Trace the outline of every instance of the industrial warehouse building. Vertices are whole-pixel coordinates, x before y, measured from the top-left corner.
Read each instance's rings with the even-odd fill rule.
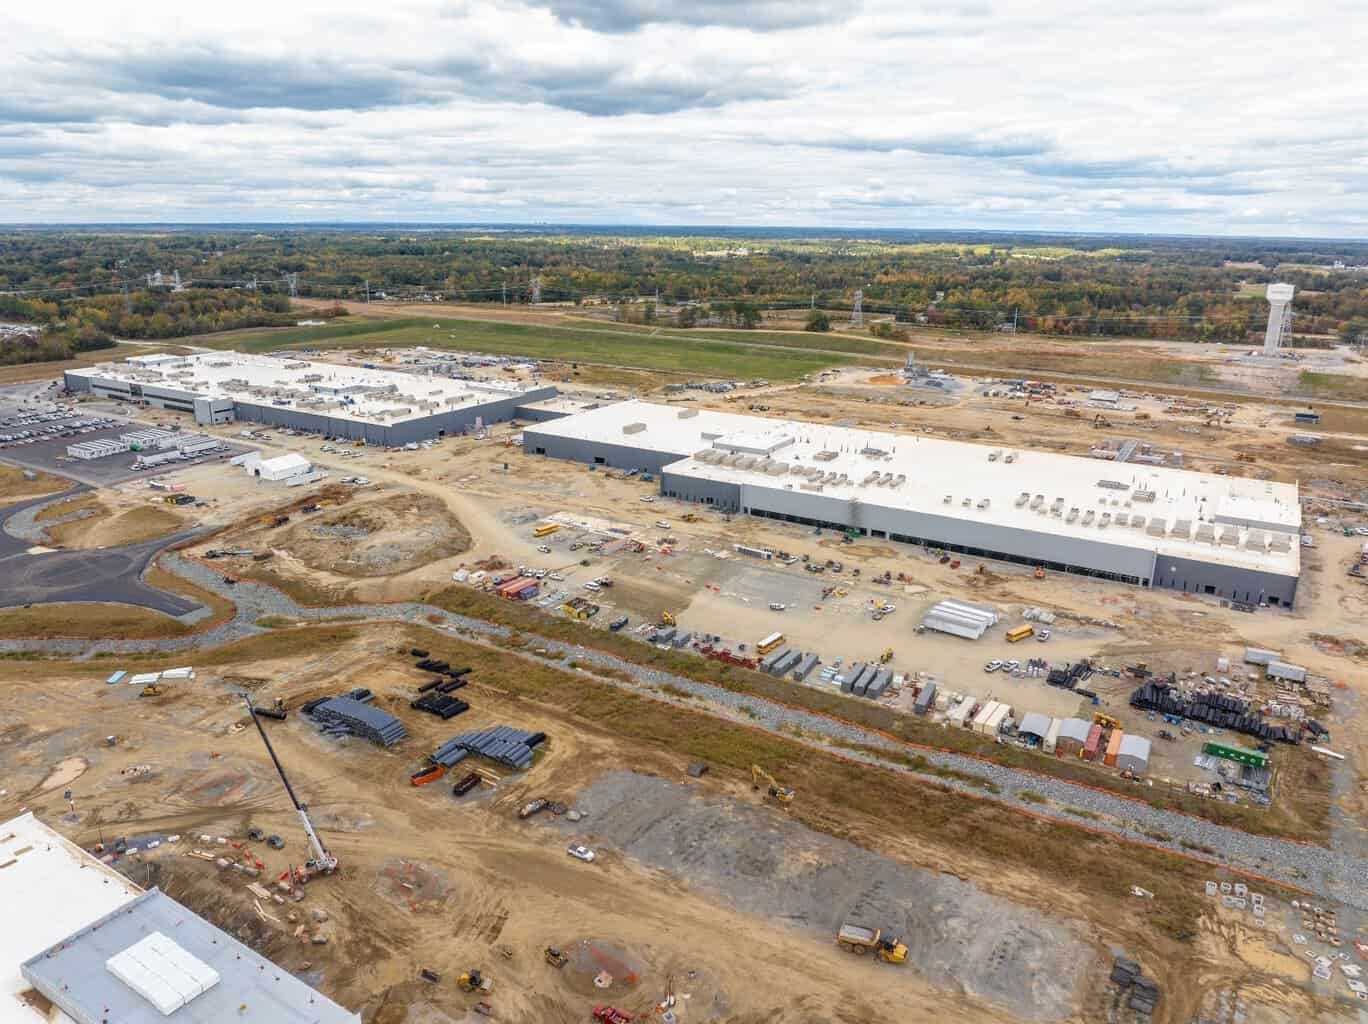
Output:
[[[725,510],[1089,576],[1252,603],[1292,605],[1299,575],[1301,515],[1297,485],[1218,476],[1162,467],[1107,463],[1087,458],[726,413],[631,400],[525,427],[523,446],[530,453],[659,474],[661,494]]]
[[[162,354],[132,357],[122,363],[105,363],[64,373],[67,391],[192,413],[199,424],[217,424],[240,420],[390,446],[459,433],[515,417],[522,406],[556,397],[554,386],[525,387],[503,380],[464,380],[308,361],[287,357],[224,352],[179,356]]]

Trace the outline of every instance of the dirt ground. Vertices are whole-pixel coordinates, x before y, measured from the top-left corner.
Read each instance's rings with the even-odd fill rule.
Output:
[[[171,684],[160,699],[139,699],[133,687],[103,684],[108,668],[45,667],[36,679],[9,673],[0,721],[0,762],[6,767],[0,815],[26,805],[53,822],[65,813],[62,785],[73,787],[77,815],[61,824],[86,844],[123,835],[134,845],[176,834],[183,836],[123,865],[134,881],[163,888],[375,1022],[465,1020],[474,1000],[454,989],[453,974],[474,967],[493,977],[496,1019],[579,1022],[601,1001],[642,1015],[672,992],[678,1019],[736,1024],[910,1021],[1100,1020],[1106,1000],[1107,949],[1077,894],[1045,893],[1025,869],[976,882],[977,867],[946,849],[911,851],[896,834],[859,833],[857,845],[810,829],[756,801],[743,781],[719,777],[685,783],[682,758],[624,743],[611,731],[535,702],[504,700],[481,679],[468,689],[474,709],[451,724],[406,711],[421,674],[391,652],[406,644],[399,630],[375,627],[279,656],[249,653],[200,665],[195,681]],[[286,837],[283,852],[246,844],[266,865],[263,884],[303,854],[303,838],[258,738],[245,722],[236,693],[248,688],[262,703],[280,695],[293,707],[305,699],[363,683],[403,717],[411,736],[396,749],[382,750],[356,739],[326,740],[299,716],[268,725],[273,742],[343,870],[309,885],[304,904],[265,907],[275,921],[258,917],[244,877],[188,855],[194,848],[237,855],[204,835],[240,842],[253,824]],[[442,738],[495,723],[546,731],[545,749],[527,773],[492,772],[500,781],[458,801],[445,783],[413,788],[407,775]],[[1214,926],[1193,958],[1212,987],[1305,972],[1295,959],[1232,953]],[[897,968],[839,952],[829,935],[834,923],[854,914],[900,932],[911,948],[909,964]],[[585,817],[517,820],[516,809],[538,794],[564,800]],[[565,856],[568,841],[592,844],[599,857],[589,866]],[[572,962],[558,972],[540,958],[548,943],[566,951]],[[1307,998],[1291,989],[1277,998],[1307,1020]],[[444,975],[436,986],[416,979],[420,966]],[[899,857],[872,853],[879,846],[907,851]],[[1106,935],[1131,927],[1111,920]]]

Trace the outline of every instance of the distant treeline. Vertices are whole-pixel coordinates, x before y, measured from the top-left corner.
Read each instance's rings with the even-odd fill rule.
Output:
[[[525,231],[304,230],[262,228],[131,232],[31,231],[0,235],[0,289],[26,293],[0,297],[0,318],[95,327],[120,337],[161,338],[294,321],[287,312],[290,287],[302,296],[353,299],[382,292],[392,297],[441,296],[448,300],[491,303],[541,301],[657,305],[679,327],[724,320],[734,327],[754,326],[752,310],[790,306],[849,309],[860,289],[864,310],[906,322],[990,330],[1015,322],[1017,329],[1067,336],[1109,335],[1237,341],[1261,330],[1268,311],[1261,287],[1276,278],[1297,286],[1295,333],[1330,335],[1368,320],[1368,274],[1336,268],[1368,265],[1368,243],[1255,239],[1008,235],[979,232],[819,232],[727,231],[662,233],[645,229]],[[147,286],[147,274],[189,282],[182,292]]]

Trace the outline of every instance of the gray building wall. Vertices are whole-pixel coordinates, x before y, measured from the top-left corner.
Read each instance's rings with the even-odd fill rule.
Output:
[[[643,470],[659,474],[664,466],[679,461],[689,453],[676,453],[655,451],[635,447],[628,443],[619,444],[568,438],[540,432],[534,427],[526,427],[523,432],[525,452],[529,453],[628,470]]]
[[[660,490],[662,495],[714,506],[722,510],[735,512],[741,509],[742,487],[738,484],[704,479],[673,473],[667,470],[661,473]]]
[[[1290,606],[1294,603],[1298,581],[1297,577],[1160,555],[1156,563],[1153,586],[1185,592],[1211,595],[1238,601],[1256,604],[1262,601],[1282,606]]]

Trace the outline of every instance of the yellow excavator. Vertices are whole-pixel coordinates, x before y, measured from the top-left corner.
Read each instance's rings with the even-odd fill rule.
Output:
[[[662,611],[660,614],[660,624],[666,626],[676,626],[677,624],[676,618],[673,613],[666,611]]]
[[[880,654],[879,659],[880,664],[886,664],[891,661],[894,655],[894,648],[888,647]]]
[[[794,790],[790,787],[781,786],[771,774],[759,766],[753,764],[751,769],[753,789],[758,790],[764,788],[767,796],[779,803],[784,804],[790,804],[794,797]]]
[[[139,697],[154,697],[161,696],[163,692],[163,688],[156,683],[147,683],[139,693]]]
[[[1113,730],[1122,728],[1121,722],[1117,719],[1100,712],[1096,712],[1091,716],[1094,723],[1101,726],[1105,729]]]

